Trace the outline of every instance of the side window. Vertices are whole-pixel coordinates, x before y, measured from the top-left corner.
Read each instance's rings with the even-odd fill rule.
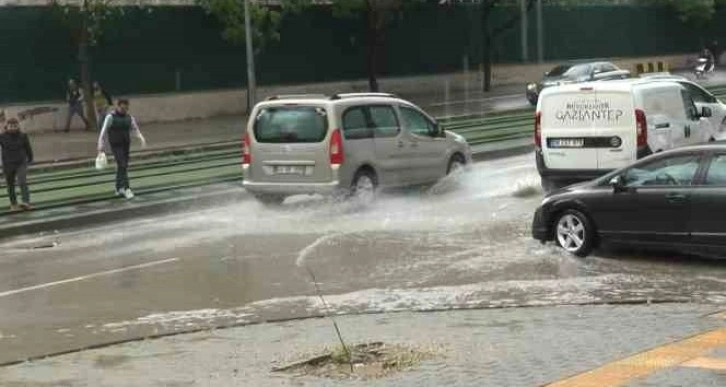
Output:
[[[391,106],[370,106],[369,110],[374,132],[374,137],[395,137],[400,133],[400,128],[394,110]]]
[[[601,65],[601,72],[606,72],[617,71],[617,69],[613,64],[607,63],[605,63]]]
[[[705,178],[705,185],[712,186],[726,186],[726,155],[716,155],[712,160]]]
[[[699,166],[700,155],[686,155],[659,159],[644,165],[631,168],[625,172],[625,183],[627,187],[660,186],[688,186],[692,184],[694,177]]]
[[[403,121],[405,126],[410,133],[421,136],[435,137],[436,133],[436,126],[426,117],[414,109],[402,106],[400,109]]]
[[[698,118],[697,109],[694,103],[690,94],[685,90],[681,90],[681,94],[683,101],[686,113],[686,117],[691,120],[697,120]]]
[[[373,132],[368,125],[366,116],[365,107],[354,107],[346,110],[343,115],[343,132],[346,139],[358,139],[373,138]]]
[[[707,93],[699,87],[690,83],[682,83],[683,86],[685,86],[694,102],[699,103],[711,103],[715,102],[713,97]]]

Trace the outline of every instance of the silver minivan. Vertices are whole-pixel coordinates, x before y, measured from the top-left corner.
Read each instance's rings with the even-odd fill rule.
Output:
[[[255,106],[250,117],[243,139],[243,161],[244,187],[264,204],[279,204],[288,196],[298,194],[351,194],[365,200],[373,199],[377,189],[432,184],[453,171],[460,170],[471,162],[471,151],[465,139],[461,136],[445,130],[432,118],[415,105],[390,94],[378,93],[351,93],[328,96],[310,96],[300,95],[271,97]]]

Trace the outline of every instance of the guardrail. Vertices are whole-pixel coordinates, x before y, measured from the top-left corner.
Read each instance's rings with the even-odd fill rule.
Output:
[[[143,200],[143,194],[181,188],[241,180],[240,154],[239,141],[230,141],[171,148],[162,150],[134,152],[130,172],[134,190],[139,196],[138,200]],[[109,200],[113,198],[114,172],[112,167],[103,171],[93,170],[93,160],[69,161],[59,166],[45,165],[34,167],[28,176],[35,208],[51,208]],[[530,137],[533,129],[533,108],[484,115],[471,114],[439,119],[444,128],[462,135],[473,145]],[[717,98],[726,97],[726,84],[708,88]],[[0,189],[0,205],[8,199],[4,189]],[[6,211],[0,210],[0,216],[5,215]]]

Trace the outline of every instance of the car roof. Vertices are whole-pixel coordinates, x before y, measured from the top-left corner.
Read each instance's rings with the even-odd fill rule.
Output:
[[[647,80],[669,80],[686,81],[690,81],[686,77],[669,73],[670,72],[662,72],[660,73],[648,73],[640,75],[640,79]]]
[[[683,153],[701,152],[716,151],[726,151],[726,140],[719,140],[721,141],[710,142],[710,143],[681,147],[658,153],[660,155],[673,155]]]
[[[610,80],[606,82],[598,81],[562,85],[555,87],[544,89],[542,95],[560,92],[572,92],[583,91],[587,89],[595,91],[630,92],[637,87],[647,85],[651,85],[655,88],[682,87],[676,80],[668,80],[662,79],[658,80],[650,79],[631,78],[619,80]]]
[[[411,103],[400,98],[393,94],[383,93],[342,93],[333,95],[315,94],[302,94],[280,95],[270,96],[264,101],[258,103],[259,107],[294,105],[325,105],[329,106],[341,104],[346,105],[363,101],[367,103],[384,103],[388,104],[393,103],[401,103],[411,105]]]

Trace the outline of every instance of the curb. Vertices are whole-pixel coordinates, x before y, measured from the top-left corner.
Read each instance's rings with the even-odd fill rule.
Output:
[[[47,218],[15,223],[5,226],[0,226],[0,240],[27,234],[46,233],[52,233],[56,231],[77,229],[82,227],[95,226],[147,216],[158,215],[168,212],[186,209],[192,206],[196,209],[210,208],[223,202],[245,199],[250,195],[241,187],[224,188],[214,192],[157,201],[138,205],[130,203],[126,206],[95,210],[80,213],[76,215],[63,215]],[[476,161],[484,161],[530,153],[533,149],[533,144],[517,145],[503,149],[499,149],[474,152],[471,157]]]

